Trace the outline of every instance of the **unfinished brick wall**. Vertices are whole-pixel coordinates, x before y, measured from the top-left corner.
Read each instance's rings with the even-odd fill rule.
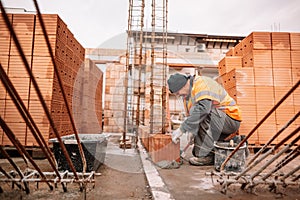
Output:
[[[300,79],[300,64],[299,60],[300,56],[300,33],[274,32],[253,32],[232,49],[226,53],[226,57],[219,62],[219,81],[236,101],[241,108],[243,120],[240,130],[240,134],[248,134],[254,127],[289,90]],[[263,124],[249,139],[249,144],[259,145],[264,144],[290,119],[299,111],[300,97],[299,87],[295,92],[284,101],[281,105]],[[299,119],[291,125],[277,140],[280,140],[293,130],[300,125]],[[235,60],[239,62],[242,58],[242,65],[235,62],[228,62],[231,60]],[[272,143],[276,144],[278,141],[276,140]]]

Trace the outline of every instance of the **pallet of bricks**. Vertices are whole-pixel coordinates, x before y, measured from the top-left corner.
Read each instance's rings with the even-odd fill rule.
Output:
[[[238,44],[227,52],[225,57],[219,63],[219,83],[223,85],[228,92],[237,102],[241,108],[243,121],[239,130],[241,135],[247,135],[273,107],[300,79],[300,33],[276,32],[253,32]],[[260,146],[264,144],[288,122],[300,109],[300,91],[298,87],[276,110],[257,130],[248,140],[249,144],[255,146]],[[287,128],[272,144],[276,144],[294,130],[300,125],[300,119],[298,119]]]
[[[9,18],[18,38],[31,69],[38,84],[46,104],[51,113],[57,129],[61,136],[66,135],[73,134],[73,130],[70,122],[57,77],[54,72],[54,68],[37,15],[33,14],[9,14]],[[80,67],[84,61],[85,50],[75,38],[66,25],[56,14],[44,14],[42,15],[46,28],[47,32],[63,84],[64,90],[67,96],[68,105],[72,109],[73,101],[81,98],[78,96],[73,96],[80,85],[80,79],[76,79]],[[2,17],[0,19],[0,58],[1,64],[18,92],[46,141],[55,136],[50,126],[34,87],[21,59],[20,55],[8,30]],[[38,145],[33,136],[1,82],[0,87],[0,114],[19,140],[25,146],[36,146]],[[12,145],[2,129],[0,131],[0,144],[7,146]]]

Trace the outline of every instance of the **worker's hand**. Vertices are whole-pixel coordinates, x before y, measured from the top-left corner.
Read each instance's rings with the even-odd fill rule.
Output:
[[[187,134],[187,141],[190,145],[194,144],[194,140],[195,136],[193,133],[189,132]]]
[[[177,144],[179,140],[179,137],[181,137],[183,133],[181,131],[179,127],[177,130],[176,128],[176,130],[172,132],[172,142],[175,144]]]

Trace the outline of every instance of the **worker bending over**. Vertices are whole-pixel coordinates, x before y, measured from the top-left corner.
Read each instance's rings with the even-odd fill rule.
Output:
[[[187,116],[179,128],[172,133],[172,142],[177,143],[179,138],[186,132],[188,135],[188,141],[190,144],[194,143],[193,151],[192,152],[194,157],[189,159],[189,163],[193,165],[214,165],[214,141],[222,141],[231,134],[235,133],[239,129],[241,118],[240,110],[233,98],[229,96],[225,89],[219,84],[211,78],[203,76],[188,76],[177,73],[169,77],[168,81],[168,85],[170,92],[183,98],[185,108],[187,112]]]

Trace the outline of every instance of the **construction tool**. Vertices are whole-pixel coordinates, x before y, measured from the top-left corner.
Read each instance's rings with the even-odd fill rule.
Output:
[[[189,147],[190,145],[190,143],[187,143],[187,144],[181,152],[180,157],[184,159],[186,155],[185,153]]]

